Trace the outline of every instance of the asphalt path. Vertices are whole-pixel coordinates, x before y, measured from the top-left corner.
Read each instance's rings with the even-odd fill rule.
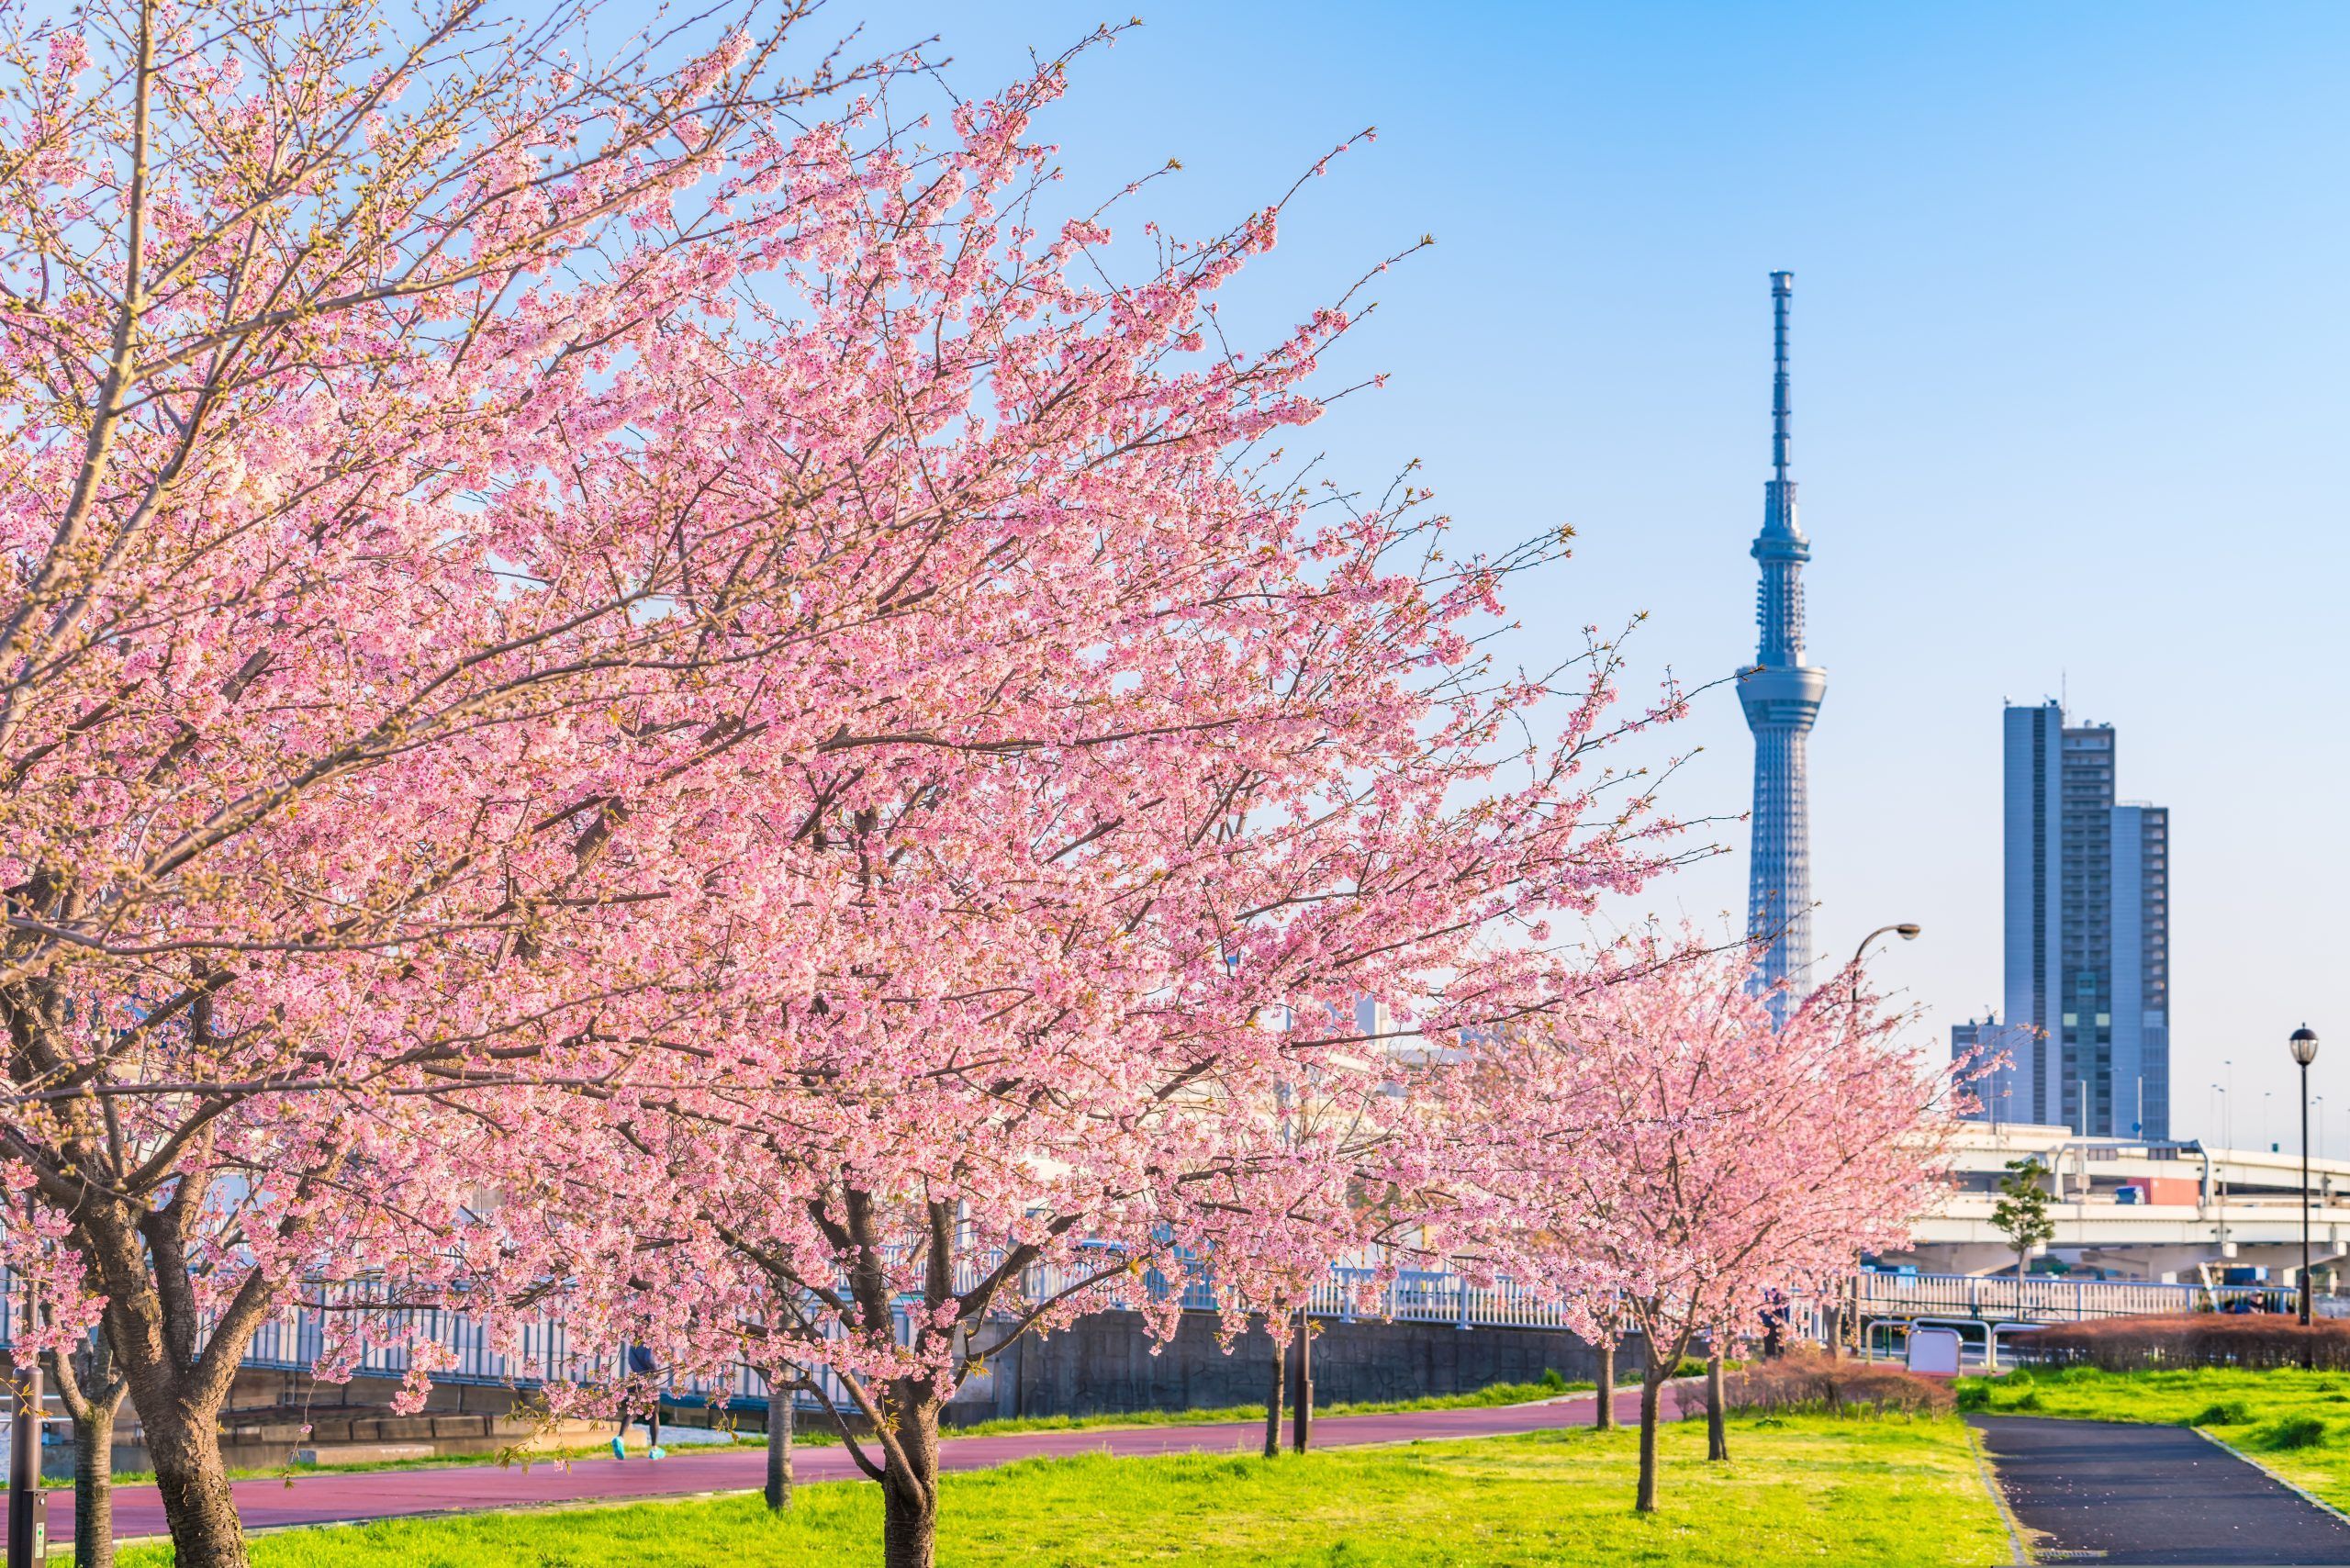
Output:
[[[758,1490],[764,1484],[766,1456],[760,1445],[709,1450],[676,1450],[657,1463],[643,1457],[535,1462],[526,1469],[491,1464],[311,1475],[233,1483],[237,1508],[248,1530],[352,1522],[402,1517]],[[950,1471],[981,1469],[1025,1459],[1101,1453],[1125,1456],[1255,1450],[1262,1444],[1263,1425],[1258,1421],[1158,1427],[1068,1430],[948,1439],[942,1443],[942,1466]],[[1315,1418],[1315,1446],[1332,1447],[1502,1436],[1591,1423],[1595,1396],[1587,1394],[1527,1405]],[[118,1541],[162,1535],[167,1531],[159,1495],[153,1486],[123,1486],[114,1492],[115,1533]],[[852,1479],[861,1475],[844,1447],[833,1444],[795,1449],[794,1478],[799,1482]],[[72,1540],[72,1493],[53,1488],[49,1495],[49,1538],[59,1544]],[[1628,1426],[1638,1423],[1638,1387],[1617,1398],[1617,1417]],[[1675,1415],[1674,1391],[1667,1389],[1666,1416]]]
[[[2020,1523],[2034,1535],[2037,1561],[2177,1565],[2350,1565],[2350,1524],[2189,1428],[2001,1416],[1974,1416],[1968,1419],[1982,1431],[2001,1489]]]

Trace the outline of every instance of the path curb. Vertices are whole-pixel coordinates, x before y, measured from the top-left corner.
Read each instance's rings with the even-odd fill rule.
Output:
[[[2274,1482],[2319,1509],[2350,1525],[2350,1515],[2279,1473],[2260,1460],[2232,1446],[2202,1428],[2189,1426],[2188,1429],[2230,1455],[2252,1466]]]
[[[2024,1540],[2021,1528],[1988,1460],[1982,1430],[1970,1423],[1963,1422],[1980,1478],[1994,1502],[2009,1539],[2013,1553],[2010,1562],[2014,1568],[2031,1568],[2036,1560]]]

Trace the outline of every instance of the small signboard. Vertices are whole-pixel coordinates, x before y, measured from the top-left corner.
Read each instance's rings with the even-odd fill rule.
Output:
[[[1910,1372],[1930,1375],[1955,1375],[1960,1372],[1963,1342],[1961,1334],[1953,1329],[1942,1327],[1917,1327],[1909,1334],[1908,1347],[1908,1367]]]

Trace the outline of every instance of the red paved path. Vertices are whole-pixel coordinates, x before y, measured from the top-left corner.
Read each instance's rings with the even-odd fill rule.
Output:
[[[711,1450],[680,1448],[661,1462],[604,1459],[536,1462],[527,1470],[489,1465],[303,1476],[294,1480],[259,1479],[234,1483],[237,1506],[248,1529],[356,1521],[406,1516],[758,1489],[765,1484],[765,1449],[745,1446]],[[1262,1443],[1262,1422],[1056,1431],[947,1439],[942,1446],[945,1469],[971,1471],[1021,1459],[1104,1452],[1121,1456],[1254,1449]],[[1591,1422],[1594,1397],[1589,1394],[1531,1405],[1316,1418],[1313,1430],[1317,1445],[1342,1446],[1505,1435]],[[131,1486],[114,1493],[115,1528],[118,1540],[164,1534],[166,1527],[159,1495],[152,1486]],[[853,1478],[860,1473],[843,1447],[829,1445],[797,1449],[794,1477],[801,1482]],[[48,1532],[52,1542],[72,1540],[72,1494],[51,1489]],[[1618,1418],[1629,1426],[1638,1420],[1638,1389],[1617,1397]]]

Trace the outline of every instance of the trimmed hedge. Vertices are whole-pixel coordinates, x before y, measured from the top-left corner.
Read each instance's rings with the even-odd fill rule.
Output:
[[[1755,1361],[1724,1378],[1726,1407],[1739,1415],[1829,1414],[1940,1414],[1953,1409],[1953,1394],[1948,1384],[1915,1375],[1895,1366],[1847,1358],[1831,1358],[1818,1349],[1798,1345],[1776,1360]]]
[[[2295,1319],[2279,1315],[2196,1315],[2121,1317],[2052,1326],[2011,1341],[2019,1350],[2042,1364],[2089,1366],[2111,1372],[2184,1367],[2233,1367],[2257,1370],[2302,1367],[2350,1371],[2350,1322],[2325,1318],[2304,1329]]]

